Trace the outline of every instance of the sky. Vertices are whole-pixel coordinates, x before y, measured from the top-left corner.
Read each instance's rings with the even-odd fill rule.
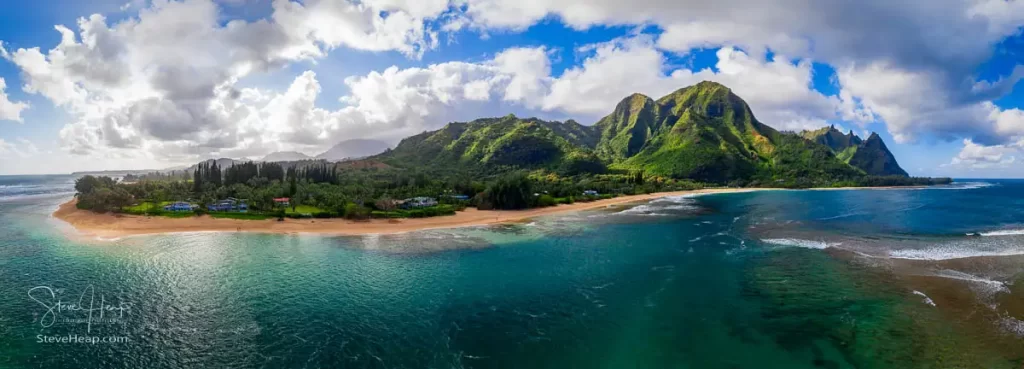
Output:
[[[638,92],[656,98],[706,79],[722,83],[748,103],[759,121],[780,129],[797,131],[832,125],[863,137],[877,131],[910,175],[967,178],[1024,177],[1024,23],[1024,0],[816,0],[343,0],[106,0],[90,1],[40,0],[7,4],[0,14],[0,174],[37,174],[110,169],[157,169],[222,157],[256,159],[274,151],[296,151],[314,155],[345,139],[368,138],[395,144],[403,137],[444,126],[447,122],[510,115],[594,124],[627,95]]]

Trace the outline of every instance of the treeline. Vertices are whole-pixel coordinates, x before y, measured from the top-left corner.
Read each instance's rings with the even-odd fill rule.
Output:
[[[80,208],[102,212],[119,211],[130,205],[147,202],[155,205],[172,201],[187,201],[206,209],[207,205],[229,197],[246,200],[252,214],[280,214],[285,210],[275,205],[274,198],[289,197],[292,214],[301,206],[314,209],[307,211],[318,217],[428,216],[446,214],[466,206],[473,206],[483,209],[521,209],[592,200],[614,196],[703,188],[701,183],[652,175],[641,170],[608,170],[603,173],[586,173],[569,176],[558,170],[522,170],[510,165],[500,171],[475,171],[457,168],[405,168],[367,166],[355,168],[335,163],[319,162],[285,168],[276,163],[239,163],[223,169],[212,161],[198,165],[193,172],[191,181],[173,177],[167,180],[150,180],[157,177],[144,176],[129,183],[119,183],[108,177],[85,176],[76,181]],[[951,183],[949,178],[877,177],[868,176],[827,178],[811,176],[795,176],[786,179],[767,178],[728,182],[731,187],[782,187],[786,188],[932,185]],[[397,209],[401,200],[420,196],[435,198],[440,204],[436,209]],[[163,211],[159,206],[151,206],[148,211]]]
[[[162,211],[158,204],[174,201],[187,201],[198,205],[203,209],[219,200],[231,197],[246,200],[251,212],[275,214],[282,210],[274,204],[273,198],[289,197],[293,210],[300,206],[315,207],[320,216],[366,217],[379,212],[408,216],[425,216],[450,213],[452,209],[474,206],[484,209],[519,209],[597,199],[597,197],[696,188],[696,183],[653,177],[647,179],[642,171],[604,174],[586,174],[568,177],[555,172],[515,170],[512,166],[506,172],[488,175],[451,169],[341,168],[337,164],[317,163],[302,167],[292,167],[285,170],[277,163],[240,163],[223,169],[214,162],[207,162],[195,167],[192,181],[176,180],[156,181],[143,178],[131,183],[118,183],[110,178],[87,176],[79,180],[80,207],[100,211],[119,211],[125,206],[147,202],[155,205],[146,208],[145,212],[154,213]],[[452,208],[399,211],[395,205],[401,200],[419,196],[435,198],[441,205],[452,205]],[[584,191],[596,191],[602,196],[584,196]]]

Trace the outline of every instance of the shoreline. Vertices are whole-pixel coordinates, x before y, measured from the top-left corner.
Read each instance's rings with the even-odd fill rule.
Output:
[[[615,198],[523,210],[479,210],[475,208],[468,208],[453,215],[422,218],[386,219],[374,219],[367,221],[354,221],[340,218],[320,219],[249,220],[214,218],[208,215],[185,218],[171,218],[165,217],[106,213],[102,214],[80,209],[74,206],[78,200],[74,198],[61,204],[50,216],[71,226],[81,236],[102,239],[114,239],[129,236],[201,232],[242,232],[280,234],[310,233],[314,234],[337,235],[396,234],[425,230],[482,226],[519,222],[542,216],[578,211],[597,209],[655,200],[662,197],[746,192],[775,190],[770,188],[716,188],[708,189],[654,193],[650,194],[622,196]]]
[[[623,196],[607,199],[523,210],[479,210],[475,208],[468,208],[453,215],[422,218],[384,219],[373,219],[366,221],[354,221],[340,218],[320,219],[249,220],[217,218],[206,215],[196,217],[180,218],[106,213],[102,214],[76,208],[77,199],[73,198],[61,204],[50,216],[67,224],[77,232],[77,236],[98,239],[115,239],[130,236],[204,232],[242,232],[276,234],[298,234],[302,233],[347,236],[375,234],[395,234],[434,229],[444,229],[483,226],[521,222],[536,217],[577,211],[590,210],[650,201],[663,197],[750,192],[759,191],[816,190],[854,190],[919,189],[929,186],[885,186],[881,187],[849,187],[796,189],[774,188],[716,188],[655,193]]]

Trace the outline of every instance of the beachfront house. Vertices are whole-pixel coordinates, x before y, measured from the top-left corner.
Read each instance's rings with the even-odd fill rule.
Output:
[[[597,191],[593,190],[585,190],[583,193],[583,195],[588,196],[599,196],[599,194]]]
[[[276,206],[286,207],[290,206],[290,198],[285,197],[283,198],[274,198],[273,200]]]
[[[184,212],[193,211],[196,207],[196,205],[186,202],[180,201],[165,205],[163,208],[165,211]]]
[[[439,205],[436,199],[428,197],[413,197],[415,198],[405,199],[403,203],[399,206],[404,209],[418,208],[429,207]]]
[[[248,206],[245,200],[241,200],[233,198],[227,198],[216,202],[207,206],[209,211],[222,212],[245,212],[248,210]]]

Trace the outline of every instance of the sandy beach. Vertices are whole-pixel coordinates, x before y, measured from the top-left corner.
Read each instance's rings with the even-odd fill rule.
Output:
[[[309,233],[343,235],[390,234],[429,229],[465,227],[517,222],[540,216],[568,212],[604,208],[612,206],[648,201],[662,197],[698,194],[746,192],[759,190],[757,189],[721,188],[646,194],[642,195],[622,196],[616,198],[524,210],[480,210],[469,208],[454,215],[425,218],[359,221],[340,219],[288,219],[246,220],[213,218],[209,216],[178,218],[116,214],[101,214],[75,208],[76,199],[62,203],[52,216],[67,223],[76,229],[80,235],[88,237],[113,238],[136,235],[210,231],[274,233],[282,234],[297,233]]]

